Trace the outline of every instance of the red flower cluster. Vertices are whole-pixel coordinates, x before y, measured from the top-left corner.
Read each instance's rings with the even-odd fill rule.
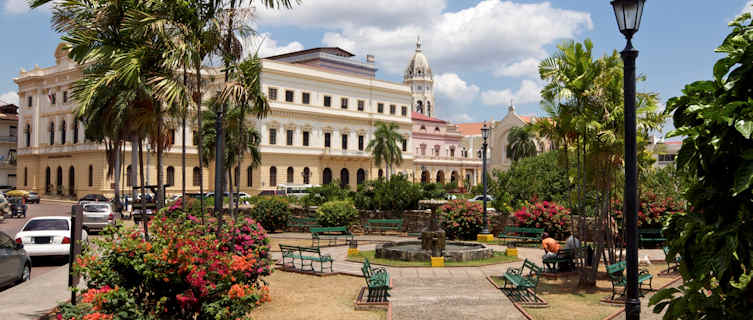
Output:
[[[638,227],[651,228],[661,228],[665,218],[674,214],[685,211],[685,202],[676,200],[671,197],[662,197],[652,192],[645,192],[640,194],[640,205],[638,211]],[[613,199],[611,203],[612,207],[612,215],[617,221],[622,221],[623,217],[623,201],[618,199]]]
[[[522,207],[514,213],[518,226],[522,227],[539,228],[543,228],[547,232],[553,235],[563,233],[569,229],[571,220],[570,214],[570,210],[554,202],[543,201],[533,203]]]
[[[453,200],[438,208],[438,213],[444,217],[441,226],[446,232],[447,236],[451,239],[473,240],[483,227],[483,209],[481,204],[464,200]]]

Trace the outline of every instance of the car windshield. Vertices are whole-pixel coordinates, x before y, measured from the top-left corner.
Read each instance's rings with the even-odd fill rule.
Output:
[[[29,195],[37,195],[37,193],[35,192],[30,192]]]
[[[23,229],[23,231],[29,231],[52,230],[69,230],[68,221],[63,219],[36,219],[34,220],[30,220]]]
[[[100,205],[88,205],[84,206],[84,210],[88,212],[107,212],[108,210],[108,206],[103,204],[98,204]]]

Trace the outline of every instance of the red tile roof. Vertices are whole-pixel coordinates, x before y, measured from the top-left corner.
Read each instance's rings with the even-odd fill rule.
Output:
[[[465,136],[476,135],[480,135],[481,133],[481,127],[482,129],[484,123],[482,122],[476,122],[474,123],[464,123],[456,124],[458,130],[461,134]]]
[[[526,123],[531,123],[532,117],[530,116],[526,116],[518,115],[519,118]]]
[[[677,145],[682,145],[682,141],[668,141],[664,142],[664,144]]]
[[[416,112],[412,112],[411,116],[412,120],[416,121],[422,121],[440,123],[447,123],[447,121],[436,118],[430,117]]]

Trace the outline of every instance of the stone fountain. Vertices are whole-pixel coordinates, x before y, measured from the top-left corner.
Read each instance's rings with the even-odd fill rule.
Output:
[[[446,232],[440,228],[437,222],[436,212],[438,207],[445,204],[447,200],[420,200],[419,204],[422,208],[431,209],[431,217],[429,226],[422,231],[420,236],[421,242],[421,248],[430,252],[432,257],[439,257],[444,255],[444,251],[446,247]]]

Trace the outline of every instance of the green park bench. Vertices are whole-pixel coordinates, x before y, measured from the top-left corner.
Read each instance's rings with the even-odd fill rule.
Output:
[[[676,270],[679,268],[679,264],[681,260],[681,256],[679,254],[677,255],[673,258],[669,257],[669,247],[667,246],[663,246],[663,252],[665,257],[665,261],[667,265],[667,273],[671,272],[672,270]]]
[[[520,268],[511,267],[503,274],[504,280],[503,290],[508,291],[512,299],[519,302],[526,301],[536,301],[539,299],[535,297],[535,292],[539,282],[539,275],[543,272],[542,268],[538,266],[533,262],[525,258],[524,262]]]
[[[367,302],[383,302],[387,301],[390,295],[389,293],[390,287],[390,277],[388,271],[384,268],[372,267],[368,259],[365,258],[361,269],[366,282],[368,292],[367,297]]]
[[[306,230],[312,227],[320,227],[316,218],[302,217],[291,217],[288,223],[288,227],[292,227],[299,228]]]
[[[346,244],[353,240],[354,236],[350,232],[347,227],[342,226],[340,227],[310,227],[309,229],[312,235],[312,246],[319,247],[320,245],[320,240],[328,240],[328,245],[337,245],[337,240],[341,238],[345,240]]]
[[[315,271],[313,263],[317,261],[320,265],[320,272],[324,272],[324,264],[329,263],[329,271],[332,272],[332,268],[333,258],[327,254],[322,254],[319,247],[308,247],[294,246],[279,244],[283,259],[282,263],[284,267],[291,267],[294,269],[298,269],[302,271]],[[296,267],[295,261],[300,260],[300,268]],[[290,264],[287,263],[287,259],[290,259]]]
[[[606,268],[612,287],[612,291],[611,300],[614,300],[617,295],[617,288],[622,287],[623,289],[619,296],[624,296],[626,283],[626,277],[624,273],[626,266],[626,261],[621,261],[606,267]],[[646,284],[648,285],[648,290],[652,290],[651,284],[653,276],[646,270],[640,270],[638,276],[639,290],[644,289]]]
[[[367,233],[377,230],[381,232],[388,230],[400,231],[402,227],[403,219],[368,219],[364,226]]]
[[[662,243],[666,241],[662,234],[661,229],[655,228],[642,228],[638,229],[639,234],[641,246],[645,247],[645,243]]]
[[[526,242],[533,241],[531,242],[541,241],[541,237],[544,232],[544,228],[536,228],[518,227],[506,226],[503,232],[497,236],[504,241],[510,239],[514,242]]]
[[[543,259],[543,262],[548,272],[556,273],[557,272],[574,271],[574,265],[573,261],[574,253],[573,249],[561,248],[557,253],[556,257],[548,257]]]

